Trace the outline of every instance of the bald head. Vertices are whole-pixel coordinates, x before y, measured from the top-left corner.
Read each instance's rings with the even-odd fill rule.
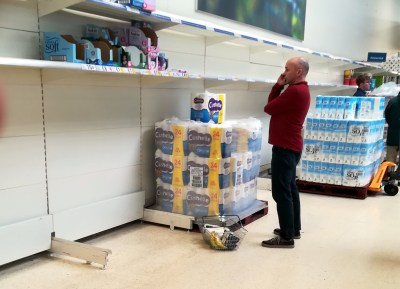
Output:
[[[309,65],[306,59],[305,59],[301,57],[293,57],[295,58],[291,58],[286,62],[285,71],[282,75],[284,79],[285,84],[293,84],[305,81],[305,79],[309,69]]]
[[[308,73],[309,69],[309,65],[307,60],[305,58],[299,57],[292,58],[295,62],[298,68],[300,68],[304,77],[305,78]]]

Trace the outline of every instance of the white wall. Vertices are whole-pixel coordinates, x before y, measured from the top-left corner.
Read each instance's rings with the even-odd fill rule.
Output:
[[[386,52],[391,55],[400,51],[400,0],[385,0],[381,1],[371,0],[339,0],[333,1],[329,0],[308,0],[306,11],[305,38],[303,42],[247,25],[241,25],[237,22],[199,12],[195,12],[196,0],[166,0],[157,2],[157,6],[160,10],[218,24],[242,31],[259,35],[263,37],[276,39],[294,45],[349,58],[355,60],[366,60],[368,52]]]

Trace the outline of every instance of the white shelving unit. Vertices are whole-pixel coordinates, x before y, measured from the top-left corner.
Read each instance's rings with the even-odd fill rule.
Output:
[[[398,72],[387,72],[375,66],[238,31],[205,22],[158,11],[151,14],[117,4],[96,0],[43,0],[21,1],[5,0],[0,2],[0,69],[1,81],[7,94],[7,123],[0,138],[1,171],[0,186],[0,265],[50,248],[51,236],[75,240],[143,217],[143,206],[151,204],[154,199],[155,190],[153,162],[154,150],[153,137],[154,123],[170,116],[189,117],[190,92],[209,90],[227,92],[227,118],[258,117],[266,124],[269,118],[262,112],[268,90],[282,71],[286,59],[292,56],[304,56],[310,60],[309,82],[312,94],[327,93],[343,94],[354,91],[355,87],[342,85],[343,69],[361,68],[368,71],[398,75]],[[53,31],[78,37],[82,36],[83,25],[91,23],[101,26],[129,26],[132,19],[151,22],[159,37],[161,50],[166,52],[171,68],[186,70],[187,74],[171,71],[163,72],[69,63],[59,63],[40,60],[42,32]],[[264,145],[262,162],[267,164],[270,148]],[[263,130],[267,136],[267,124]]]

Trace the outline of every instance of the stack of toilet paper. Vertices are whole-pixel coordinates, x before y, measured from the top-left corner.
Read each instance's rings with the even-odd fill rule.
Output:
[[[345,97],[317,96],[316,111],[313,117],[307,117],[305,123],[303,152],[301,162],[301,172],[299,178],[306,181],[356,187],[362,187],[369,184],[379,167],[384,149],[384,143],[383,138],[385,121],[382,117],[384,108],[384,97]],[[336,98],[336,108],[338,108],[338,102],[343,100],[345,109],[338,114],[338,109],[332,113],[327,99]],[[324,108],[324,103],[329,108]]]
[[[250,206],[256,198],[256,179],[259,173],[261,154],[261,122],[253,118],[227,122],[222,125],[216,124],[208,124],[192,121],[183,121],[176,119],[167,119],[155,124],[155,141],[156,145],[155,160],[155,165],[157,188],[156,202],[159,209],[164,211],[195,216],[207,216],[238,213]]]

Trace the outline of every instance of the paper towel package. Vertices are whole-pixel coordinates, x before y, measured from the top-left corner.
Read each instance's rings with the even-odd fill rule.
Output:
[[[202,93],[192,93],[191,120],[207,123],[212,122],[210,123],[220,124],[224,122],[225,116],[225,94],[217,94],[206,92]]]

